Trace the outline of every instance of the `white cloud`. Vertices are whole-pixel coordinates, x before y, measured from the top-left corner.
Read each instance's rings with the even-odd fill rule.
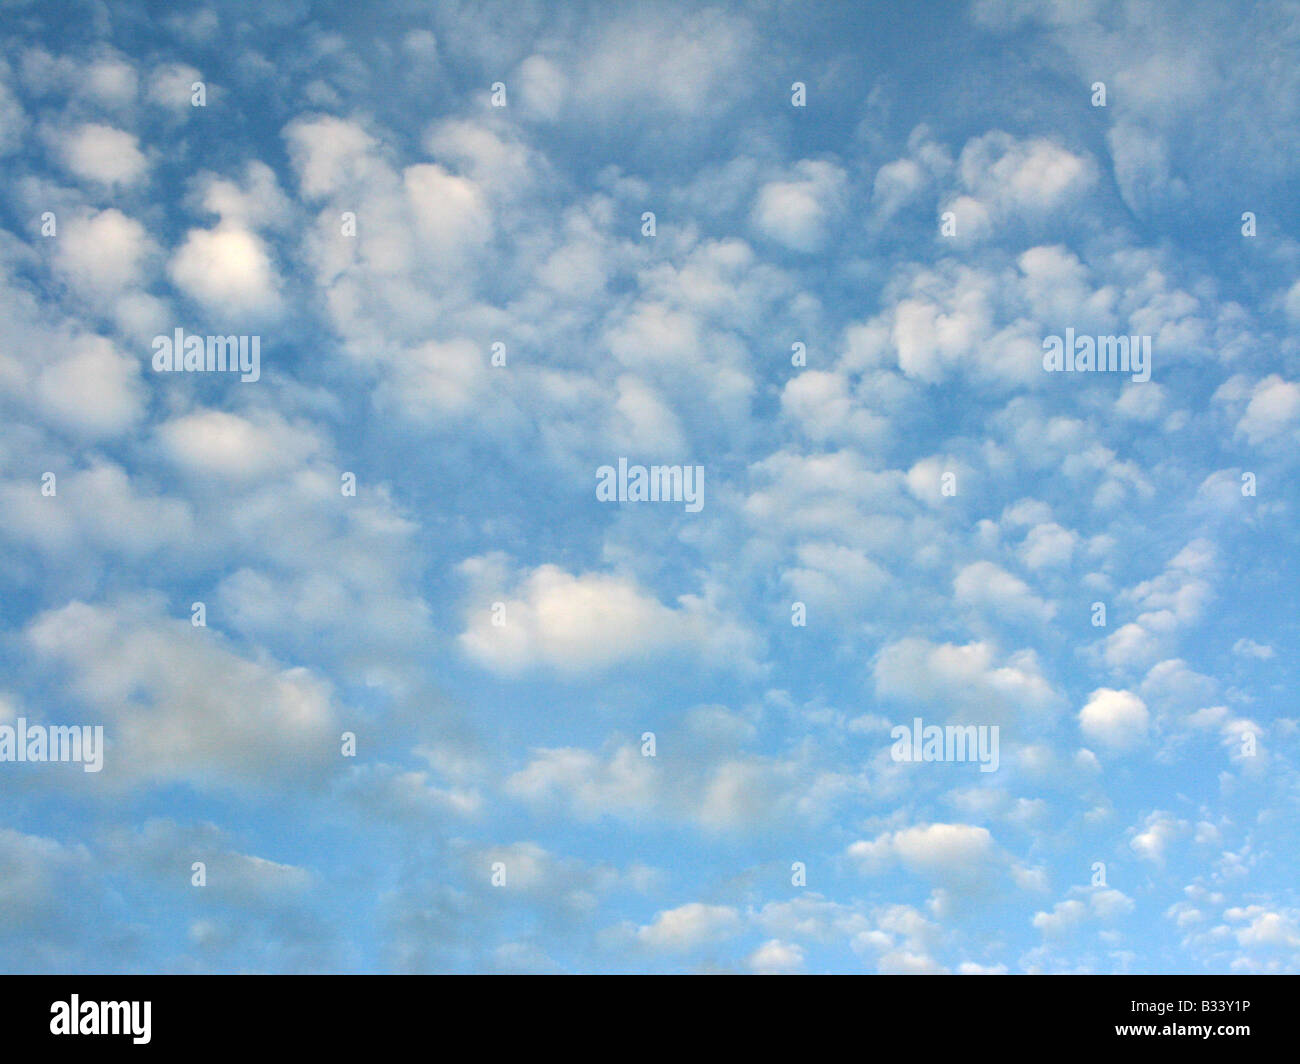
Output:
[[[1168,149],[1160,132],[1126,120],[1122,120],[1106,133],[1111,154],[1116,182],[1126,205],[1139,216],[1170,202],[1179,202],[1187,196],[1186,183],[1171,172]]]
[[[237,481],[266,476],[299,466],[321,448],[320,442],[310,430],[291,427],[276,415],[256,414],[254,420],[224,411],[203,409],[174,418],[158,426],[157,433],[165,458],[190,475]]]
[[[1210,579],[1215,569],[1215,547],[1209,540],[1199,539],[1192,541],[1168,562],[1163,572],[1155,578],[1141,582],[1122,594],[1143,610],[1135,621],[1124,624],[1105,640],[1103,655],[1106,663],[1115,668],[1149,666],[1163,656],[1178,630],[1197,621],[1214,594]]]
[[[651,760],[633,746],[619,748],[608,760],[603,761],[590,751],[574,748],[536,750],[532,762],[506,780],[506,792],[538,805],[562,797],[577,815],[592,819],[608,813],[633,814],[648,810],[659,800],[658,783]]]
[[[465,178],[455,176],[436,164],[420,164],[403,170],[403,184],[419,235],[432,254],[442,257],[458,258],[487,240],[491,231],[491,215],[481,191],[475,183]]]
[[[782,411],[797,422],[806,436],[819,443],[833,440],[870,446],[882,444],[891,426],[888,419],[868,409],[851,394],[847,377],[840,373],[809,369],[799,373],[787,382],[781,394]]]
[[[143,225],[114,207],[102,211],[63,222],[56,248],[56,266],[82,292],[93,297],[110,295],[142,282],[144,258],[155,248]]]
[[[253,232],[233,226],[222,225],[210,230],[191,229],[169,263],[169,274],[174,284],[215,313],[228,315],[271,313],[279,308],[281,283],[265,243]]]
[[[810,253],[819,249],[825,241],[843,206],[846,175],[838,166],[824,161],[804,160],[798,163],[791,178],[766,183],[759,191],[752,218],[754,226],[761,234],[791,249]]]
[[[1170,845],[1176,840],[1185,836],[1190,831],[1188,823],[1159,810],[1148,815],[1140,829],[1136,828],[1130,830],[1130,848],[1141,858],[1157,865],[1163,865],[1167,856]]]
[[[373,173],[379,164],[371,157],[377,146],[375,139],[357,123],[332,116],[320,116],[295,120],[284,131],[291,159],[299,178],[303,193],[310,198],[319,199],[342,191],[355,189]]]
[[[258,159],[246,163],[241,179],[232,179],[206,173],[195,179],[193,197],[203,211],[217,215],[223,225],[229,228],[253,231],[265,226],[283,227],[289,220],[292,208],[280,185],[274,170]]]
[[[648,11],[617,18],[599,25],[575,58],[574,95],[586,111],[616,117],[630,109],[658,111],[678,119],[713,115],[727,108],[743,79],[746,62],[754,46],[753,31],[746,20],[717,9],[706,9],[665,19]]]
[[[98,606],[77,602],[38,615],[25,630],[26,644],[45,663],[62,667],[70,690],[104,721],[108,746],[103,773],[104,779],[125,782],[142,778],[159,781],[185,780],[204,787],[240,780],[270,784],[316,774],[338,757],[336,715],[329,686],[305,668],[281,668],[266,660],[252,661],[239,656],[213,628],[192,627],[190,620],[169,617],[159,595],[144,595]]]
[[[692,902],[676,908],[659,912],[650,924],[638,927],[635,938],[643,945],[657,951],[687,952],[732,937],[741,930],[741,917],[733,907]]]
[[[1033,926],[1049,937],[1061,936],[1082,922],[1088,912],[1085,904],[1075,899],[1069,899],[1055,905],[1051,912],[1037,912],[1032,919]]]
[[[134,185],[145,175],[148,165],[145,155],[141,152],[135,135],[106,125],[90,123],[75,128],[51,133],[52,148],[66,169],[79,179],[112,187]]]
[[[1019,651],[1000,664],[994,646],[980,641],[965,645],[937,644],[911,636],[883,647],[874,667],[875,690],[880,696],[933,705],[945,714],[974,714],[984,722],[1003,720],[1022,713],[1027,719],[1058,710],[1064,702],[1044,675],[1033,651]]]
[[[1277,442],[1293,442],[1297,437],[1297,431],[1300,427],[1300,384],[1287,381],[1275,373],[1255,384],[1246,408],[1237,425],[1236,432],[1254,446]]]
[[[804,951],[798,944],[771,939],[759,946],[749,957],[747,961],[750,970],[758,974],[789,974],[801,971],[804,964]]]
[[[896,861],[909,871],[942,878],[982,877],[999,857],[992,837],[986,828],[967,824],[932,823],[881,834],[873,841],[858,841],[849,846],[847,853],[865,873],[881,872]]]
[[[1056,613],[1055,606],[1036,596],[1023,581],[991,562],[979,561],[967,565],[958,572],[954,581],[954,596],[957,603],[983,611],[995,616],[1003,614],[1011,617],[1043,624],[1049,623]]]
[[[957,215],[957,238],[988,236],[997,225],[1040,220],[1083,197],[1096,183],[1097,167],[1089,155],[1076,154],[1044,137],[1018,138],[1001,131],[993,131],[967,141],[957,162],[957,172],[966,194],[953,196],[943,207]]]
[[[524,574],[508,575],[500,559],[489,556],[462,562],[461,570],[476,586],[466,627],[458,639],[461,649],[479,664],[507,674],[543,664],[567,674],[579,674],[634,660],[651,659],[670,652],[719,653],[730,647],[747,658],[752,651],[750,636],[741,627],[717,613],[706,601],[694,596],[682,596],[676,609],[665,606],[627,577],[600,573],[571,574],[554,565],[544,565]],[[495,600],[504,603],[504,624],[493,625],[491,605]]]
[[[28,924],[36,924],[52,915],[64,890],[73,888],[80,876],[91,868],[90,855],[84,846],[63,844],[53,839],[23,833],[7,827],[0,827],[0,933]]]
[[[104,438],[118,435],[136,422],[144,409],[139,364],[119,351],[111,341],[99,336],[80,336],[71,342],[61,356],[50,360],[33,383],[34,394],[45,417],[55,425],[89,438]]]
[[[32,491],[29,485],[11,482],[0,486],[0,525],[13,537],[53,557],[96,558],[109,555],[141,560],[164,548],[185,553],[192,549],[194,526],[192,509],[180,500],[152,493],[131,479],[122,467],[101,460],[84,469],[57,478],[58,495],[47,499]]]
[[[889,344],[895,353],[898,367],[907,376],[933,385],[958,372],[1000,386],[1038,386],[1042,384],[1042,331],[1026,317],[1008,318],[1008,293],[1014,291],[1015,279],[944,258],[932,267],[914,269],[888,286],[886,309],[872,322],[888,330]]]
[[[1093,692],[1079,714],[1080,729],[1087,738],[1119,750],[1134,748],[1146,740],[1150,719],[1146,704],[1132,692],[1102,688]]]
[[[203,890],[222,903],[250,910],[264,909],[293,899],[313,886],[314,875],[306,868],[240,852],[221,829],[210,823],[185,825],[171,819],[151,818],[137,829],[115,828],[108,833],[103,844],[105,855],[114,867],[135,871],[139,876],[166,882],[181,868],[188,876],[191,863],[197,860],[204,862],[206,881]]]
[[[1132,899],[1119,890],[1112,888],[1089,888],[1076,887],[1070,892],[1080,896],[1067,899],[1056,904],[1050,912],[1042,911],[1035,914],[1030,923],[1048,939],[1059,939],[1075,935],[1085,922],[1090,920],[1103,924],[1112,924],[1133,912],[1136,907]]]
[[[1274,647],[1264,644],[1260,644],[1248,638],[1241,638],[1234,643],[1232,649],[1234,654],[1254,658],[1260,660],[1270,660],[1274,655]]]
[[[154,104],[182,114],[192,109],[193,83],[204,80],[197,69],[184,63],[168,63],[155,68],[150,74],[146,94],[149,101]]]
[[[376,403],[383,409],[394,409],[413,420],[422,421],[469,413],[480,409],[487,395],[491,370],[488,363],[488,353],[482,346],[462,338],[443,341],[431,340],[394,357],[391,370],[376,390]]]
[[[526,114],[538,120],[553,121],[559,118],[568,90],[568,82],[563,68],[543,55],[532,55],[523,61],[516,70],[512,81],[517,87],[517,91]]]
[[[1231,909],[1224,913],[1226,919],[1235,922],[1246,921],[1245,926],[1235,929],[1235,936],[1241,945],[1247,947],[1280,948],[1294,949],[1300,946],[1300,924],[1294,915],[1269,910],[1263,906],[1254,905],[1248,907]]]
[[[1079,544],[1079,536],[1053,522],[1036,525],[1029,531],[1018,552],[1025,565],[1032,570],[1067,566]]]

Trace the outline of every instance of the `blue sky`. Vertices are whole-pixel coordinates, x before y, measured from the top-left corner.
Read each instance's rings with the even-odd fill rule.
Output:
[[[1299,6],[979,0],[963,4],[276,4],[8,3],[0,21],[0,723],[103,725],[105,766],[0,763],[0,969],[11,971],[1279,972],[1300,970],[1296,813],[1300,728],[1294,704],[1296,455],[1300,439]],[[260,378],[154,371],[152,342],[175,331],[260,337]],[[1152,376],[1044,372],[1043,339],[1077,333],[1150,337]],[[705,505],[597,501],[597,469],[619,462],[702,467]],[[999,729],[1000,764],[895,761],[890,731],[911,721]]]

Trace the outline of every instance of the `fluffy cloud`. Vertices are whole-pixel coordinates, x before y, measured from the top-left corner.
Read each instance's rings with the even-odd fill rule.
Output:
[[[931,643],[923,639],[912,637],[884,646],[873,668],[876,691],[879,696],[932,705],[945,716],[961,715],[984,721],[1052,713],[1062,706],[1062,698],[1044,675],[1033,651],[1016,652],[999,665],[995,648],[989,643],[979,642],[963,645]]]
[[[740,930],[740,916],[734,908],[693,902],[676,908],[659,912],[651,923],[639,927],[636,932],[637,941],[649,949],[682,952],[694,950],[732,936]]]
[[[1003,614],[1042,624],[1050,622],[1056,611],[1054,606],[1035,595],[1025,582],[991,562],[975,562],[958,571],[954,581],[954,597],[959,604],[996,614]]]
[[[624,576],[598,573],[572,574],[552,564],[512,576],[505,571],[500,558],[484,557],[463,562],[460,570],[478,589],[465,631],[459,637],[459,645],[468,656],[487,667],[508,674],[542,664],[564,673],[577,674],[632,661],[652,660],[663,654],[727,646],[744,655],[752,650],[752,639],[739,625],[716,612],[708,602],[696,596],[682,596],[676,609],[664,605]],[[494,612],[505,623],[494,623],[493,595],[504,607]]]
[[[1127,749],[1141,744],[1147,737],[1150,719],[1146,704],[1131,692],[1102,688],[1093,692],[1078,716],[1080,729],[1086,738],[1116,749]]]
[[[143,225],[115,208],[110,208],[79,219],[64,222],[62,234],[57,246],[57,265],[61,272],[79,289],[93,296],[114,293],[140,282],[145,258],[153,246]]]
[[[1069,898],[1056,904],[1051,911],[1039,911],[1032,918],[1032,925],[1048,939],[1056,939],[1077,935],[1081,927],[1088,921],[1104,924],[1110,924],[1133,912],[1136,907],[1132,899],[1120,891],[1112,888],[1094,888],[1088,891],[1077,887],[1074,892],[1082,897]]]
[[[49,420],[60,427],[91,438],[113,436],[127,429],[139,418],[143,403],[138,364],[117,349],[111,341],[97,336],[82,336],[72,342],[60,356],[50,361],[33,382],[33,392]]]
[[[1173,843],[1187,834],[1189,827],[1188,823],[1163,811],[1155,811],[1148,815],[1140,826],[1130,830],[1130,847],[1137,856],[1156,865],[1163,865]]]
[[[126,1],[129,51],[101,11],[70,37],[44,7],[29,4],[0,61],[0,153],[6,163],[0,277],[0,625],[9,635],[0,719],[104,723],[108,747],[101,775],[12,765],[8,826],[0,828],[0,953],[37,969],[512,971],[659,970],[947,972],[1127,970],[1158,963],[1202,971],[1300,971],[1286,814],[1300,726],[1275,697],[1285,684],[1296,428],[1295,250],[1279,226],[1293,197],[1300,72],[1284,12],[1210,2],[1177,19],[1149,4],[976,2],[941,58],[880,54],[865,77],[858,57],[924,17],[863,14],[830,27],[695,5],[648,13],[482,4],[471,19],[447,5],[357,28],[333,10],[210,8],[141,21]],[[1002,727],[1001,770],[915,772],[889,758],[888,728],[914,716]],[[185,330],[261,334],[265,374],[253,387],[210,375],[150,373],[150,337]],[[706,465],[707,510],[597,505],[592,470],[617,459]],[[1075,332],[1151,335],[1158,382],[1042,373],[1042,338]],[[1097,858],[1137,864],[1139,889],[1069,887]],[[1006,33],[1035,78],[1029,93],[987,77]],[[191,861],[208,863],[208,889],[187,887]],[[1107,81],[1110,109],[1088,106],[1097,79]]]
[[[791,178],[769,182],[760,189],[753,213],[753,225],[764,236],[797,251],[814,252],[823,244],[842,207],[846,177],[839,167],[823,161],[804,160],[798,164]]]
[[[975,878],[985,875],[998,859],[998,850],[987,828],[966,824],[931,823],[882,834],[872,841],[858,841],[849,846],[847,853],[865,872],[879,872],[896,861],[909,871],[943,879]]]
[[[972,139],[964,147],[957,162],[957,173],[965,192],[949,200],[943,208],[956,214],[958,238],[971,234],[978,237],[990,235],[999,225],[1040,220],[1080,199],[1097,181],[1097,168],[1090,156],[1075,153],[1049,139],[1038,137],[1020,139],[999,130]]]
[[[239,481],[273,474],[301,465],[321,447],[320,442],[310,430],[292,427],[275,415],[255,415],[256,420],[219,410],[198,410],[164,422],[156,430],[165,457],[189,475]]]
[[[88,123],[72,129],[50,134],[53,149],[68,172],[83,181],[111,187],[136,185],[147,172],[148,162],[134,134],[102,124]]]
[[[328,685],[305,669],[242,658],[216,632],[167,615],[157,596],[142,596],[105,606],[74,602],[36,617],[24,632],[27,645],[42,661],[65,670],[69,690],[104,721],[109,748],[103,773],[107,780],[187,780],[202,786],[243,779],[265,784],[319,774],[337,753],[336,709]]]
[[[751,971],[760,974],[790,974],[800,971],[804,964],[804,951],[798,944],[783,942],[777,939],[771,939],[759,946],[750,956],[747,962]]]
[[[173,283],[212,312],[225,315],[263,314],[277,310],[280,305],[280,281],[266,245],[255,233],[235,226],[221,226],[213,230],[191,229],[170,261],[168,269]]]
[[[1273,374],[1254,385],[1248,403],[1235,430],[1253,446],[1257,446],[1274,442],[1290,442],[1294,440],[1296,429],[1300,427],[1300,385],[1285,380],[1277,374]]]

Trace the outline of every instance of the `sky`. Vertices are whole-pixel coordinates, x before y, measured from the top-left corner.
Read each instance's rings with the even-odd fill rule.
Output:
[[[103,765],[0,760],[0,971],[19,972],[1267,973],[1300,971],[1296,563],[1300,420],[1300,4],[983,0],[966,3],[166,3],[9,0],[0,24],[0,728],[102,727]],[[159,344],[179,331],[258,343],[256,373],[158,369]],[[1065,337],[1128,337],[1151,352],[1146,373],[1048,369],[1046,346]],[[621,463],[693,472],[700,505],[598,493],[602,469]],[[997,759],[904,757],[895,730],[917,723],[997,740]]]

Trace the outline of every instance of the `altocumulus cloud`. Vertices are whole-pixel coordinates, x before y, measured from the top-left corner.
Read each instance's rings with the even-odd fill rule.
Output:
[[[0,304],[0,720],[104,727],[103,772],[0,763],[0,968],[10,970],[963,972],[1300,971],[1294,849],[1287,834],[1300,728],[1290,704],[1300,363],[1293,217],[1300,68],[1285,8],[1213,2],[1174,12],[1150,0],[1098,0],[1076,18],[1050,2],[979,0],[952,5],[939,52],[925,11],[786,5],[770,17],[701,0],[635,10],[411,8],[360,24],[341,9],[217,4],[160,18],[127,0],[107,20],[89,0],[19,5],[0,31]],[[700,509],[596,498],[597,469],[627,463],[704,470]],[[1000,729],[1000,763],[892,760],[890,730],[923,724]],[[257,377],[154,369],[151,343],[177,335],[258,339]],[[1150,375],[1044,372],[1045,339],[1149,337]]]

